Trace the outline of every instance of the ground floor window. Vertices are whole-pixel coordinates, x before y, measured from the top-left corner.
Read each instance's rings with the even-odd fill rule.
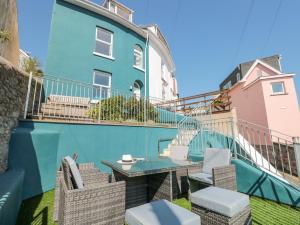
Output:
[[[110,97],[111,87],[111,73],[95,70],[93,76],[93,97],[99,99],[107,98]]]
[[[284,94],[285,92],[284,83],[282,82],[273,82],[275,83],[271,83],[272,89],[272,93],[276,95],[277,94]]]

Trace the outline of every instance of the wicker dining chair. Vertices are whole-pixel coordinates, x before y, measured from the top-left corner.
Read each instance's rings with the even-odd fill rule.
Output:
[[[193,168],[188,171],[190,183],[192,181],[201,183],[208,186],[214,186],[230,190],[235,191],[237,190],[236,177],[236,173],[235,166],[230,164],[231,157],[231,153],[229,149],[225,149],[207,148],[204,153],[204,160],[202,166],[198,168]]]
[[[55,201],[54,218],[58,223],[60,225],[86,225],[90,224],[117,225],[123,225],[125,217],[125,182],[123,181],[109,183],[109,177],[107,173],[102,173],[92,164],[79,164],[79,171],[84,183],[84,188],[80,189],[75,189],[73,185],[72,177],[68,163],[64,159],[62,162],[62,171],[57,171],[57,181],[55,193]]]

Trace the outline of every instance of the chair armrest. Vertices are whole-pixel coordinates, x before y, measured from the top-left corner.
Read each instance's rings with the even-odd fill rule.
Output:
[[[235,191],[237,190],[236,181],[236,173],[235,166],[233,165],[227,165],[229,166],[216,167],[212,169],[213,181],[213,185],[217,187],[223,188]]]
[[[60,220],[64,222],[63,224],[72,224],[70,223],[79,224],[90,224],[107,220],[108,224],[114,224],[113,221],[115,219],[121,219],[123,224],[123,220],[125,213],[125,198],[126,190],[124,180],[119,182],[109,183],[100,183],[91,185],[82,189],[67,190],[66,186],[62,181],[61,196],[64,199],[61,201]]]

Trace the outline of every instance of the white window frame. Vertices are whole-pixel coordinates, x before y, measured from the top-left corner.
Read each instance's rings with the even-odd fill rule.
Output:
[[[110,46],[110,55],[107,55],[96,51],[96,46],[94,51],[93,54],[95,55],[103,57],[114,60],[113,53],[113,39],[114,35],[112,31],[106,30],[108,29],[102,28],[97,26],[96,28],[95,37],[95,43],[96,41],[95,45],[98,41],[99,42],[106,44]],[[100,39],[99,40],[97,36],[98,30],[102,30],[106,32],[109,32],[111,35],[111,43],[104,41]]]
[[[111,94],[111,78],[112,74],[108,72],[98,70],[94,70],[93,73],[93,86],[97,86],[100,87],[100,91],[101,89],[101,87],[107,88],[108,89],[107,98],[109,98]],[[98,84],[95,83],[95,78],[96,72],[99,72],[107,74],[109,78],[109,86]],[[101,98],[102,100],[102,95]]]
[[[271,82],[271,85],[272,95],[277,95],[286,94],[284,82],[283,81],[280,81],[276,82]],[[273,84],[281,84],[282,88],[282,91],[280,92],[274,92],[273,88]]]
[[[134,58],[134,63],[133,67],[141,70],[144,71],[144,52],[142,47],[136,44],[136,46],[135,44],[133,48]],[[136,52],[137,54],[141,54],[141,66],[136,65],[135,56]],[[136,49],[137,46],[140,50],[140,52],[137,50]]]

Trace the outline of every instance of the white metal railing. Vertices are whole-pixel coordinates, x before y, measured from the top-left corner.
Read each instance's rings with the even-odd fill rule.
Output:
[[[176,143],[179,145],[189,145],[190,142],[193,138],[198,133],[201,128],[201,121],[203,120],[210,119],[211,117],[211,105],[206,103],[202,103],[200,102],[194,109],[187,113],[183,119],[178,123],[178,135],[177,133]]]
[[[189,148],[190,154],[202,155],[204,149],[210,147],[223,148],[227,148],[231,149],[234,157],[244,160],[261,169],[275,176],[280,179],[284,179],[291,183],[299,187],[299,167],[300,163],[299,158],[299,153],[296,152],[295,146],[300,145],[296,140],[298,139],[274,130],[242,120],[235,121],[231,118],[224,118],[222,119],[215,119],[201,120],[198,127],[199,129],[194,136],[189,142]]]
[[[131,91],[122,91],[72,80],[50,76],[36,77],[31,76],[26,101],[24,112],[24,118],[45,119],[43,118],[59,119],[77,121],[83,121],[91,123],[98,123],[106,121],[130,123],[176,126],[178,121],[185,116],[176,113],[176,102],[172,102],[165,104],[163,100],[155,98],[138,95],[134,95]]]

